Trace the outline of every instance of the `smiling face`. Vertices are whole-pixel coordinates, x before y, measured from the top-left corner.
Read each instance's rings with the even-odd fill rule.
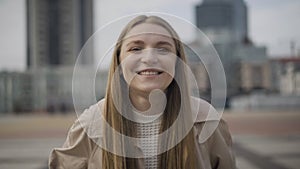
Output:
[[[170,33],[166,29],[161,26],[155,24],[147,23],[143,23],[138,25],[137,25],[131,29],[123,40],[120,53],[120,59],[122,71],[125,80],[130,87],[130,92],[136,93],[134,92],[149,94],[152,90],[157,89],[164,91],[168,88],[169,85],[172,81],[175,73],[176,53],[176,49],[174,41],[171,37]]]

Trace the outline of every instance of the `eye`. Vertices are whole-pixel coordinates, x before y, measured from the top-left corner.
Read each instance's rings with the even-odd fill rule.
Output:
[[[157,53],[160,54],[165,55],[169,53],[171,51],[167,48],[161,47],[157,48],[156,49]]]
[[[135,46],[137,47],[132,47],[128,50],[129,52],[138,53],[142,51],[143,49],[144,48],[140,47]]]

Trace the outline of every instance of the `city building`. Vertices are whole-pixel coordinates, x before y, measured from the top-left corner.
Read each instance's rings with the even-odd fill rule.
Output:
[[[74,64],[79,53],[82,47],[87,40],[93,33],[93,0],[27,0],[27,65],[29,69],[43,67],[51,67],[67,65],[69,66]],[[93,61],[93,57],[92,53],[79,62],[83,64],[91,64]]]
[[[253,109],[251,110],[265,109],[277,111],[280,110],[299,110],[300,106],[300,57],[293,56],[295,57],[281,56],[283,57],[269,59],[269,63],[268,66],[270,67],[271,71],[268,76],[271,80],[272,84],[267,86],[272,86],[272,90],[277,92],[253,92],[246,95],[242,95],[235,97],[231,100],[231,108],[236,109]],[[262,76],[262,74],[254,73],[259,76]]]
[[[105,95],[106,76],[107,72],[97,72],[93,69],[89,67],[80,67],[80,74],[77,74],[77,78],[81,80],[72,83],[73,71],[72,67],[58,67],[55,69],[40,68],[39,71],[34,70],[30,70],[23,72],[0,72],[0,113],[12,113],[35,112],[65,112],[74,111],[74,108],[72,94],[72,85],[76,85],[76,95],[83,99],[79,103],[83,107],[88,107],[92,101],[101,99]],[[87,87],[91,86],[95,86],[95,94],[96,98],[86,98]]]
[[[28,73],[10,72],[0,72],[0,112],[3,113],[7,113],[25,111],[30,111],[33,106],[32,104],[34,92],[33,94],[32,89],[31,77]]]
[[[241,43],[247,40],[248,32],[247,6],[243,0],[203,0],[203,2],[196,6],[196,26],[205,32],[205,33],[214,44],[224,43],[228,44],[229,43]]]
[[[32,111],[47,112],[61,112],[72,111],[74,108],[72,96],[72,78],[74,65],[81,51],[84,55],[78,62],[78,65],[83,68],[82,81],[82,90],[84,93],[84,87],[88,82],[93,83],[87,79],[93,67],[93,51],[92,47],[87,46],[83,52],[81,50],[88,39],[93,33],[93,0],[26,0],[27,16],[27,70],[24,72],[4,72],[0,73],[0,112],[27,112]],[[102,90],[101,92],[98,97],[104,94]],[[98,83],[96,78],[95,83]],[[88,100],[83,100],[83,103]]]
[[[277,75],[279,84],[279,92],[283,95],[296,95],[300,96],[300,57],[282,57],[280,58],[275,58],[270,61],[275,65],[274,67],[274,71]]]
[[[223,65],[226,77],[227,89],[227,94],[228,100],[237,95],[250,92],[258,89],[273,90],[274,86],[272,85],[271,70],[270,64],[267,55],[267,47],[255,45],[250,39],[248,35],[248,12],[246,3],[242,0],[204,0],[196,6],[196,25],[210,40],[217,52]],[[189,45],[198,46],[199,50],[203,50],[204,46],[201,46],[201,38],[198,34],[197,38]],[[209,77],[203,79],[208,81],[201,84],[209,85]],[[214,69],[208,66],[204,69]],[[203,88],[210,89],[210,87],[201,87]],[[210,95],[210,91],[205,93]],[[202,70],[202,68],[198,68],[198,70]]]

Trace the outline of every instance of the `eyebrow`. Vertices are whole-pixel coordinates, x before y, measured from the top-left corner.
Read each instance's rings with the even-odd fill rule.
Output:
[[[141,45],[145,44],[144,43],[143,41],[139,40],[134,40],[136,41],[131,41],[125,45],[127,46],[127,47],[132,44]]]
[[[169,42],[165,41],[159,41],[154,45],[157,46],[166,45],[172,47],[174,46],[175,48],[175,45],[173,45]],[[140,45],[144,45],[145,44],[144,41],[138,40],[134,40],[136,41],[132,41],[126,44],[127,47],[132,44]]]
[[[175,48],[175,45],[173,45],[170,43],[166,41],[160,41],[156,43],[157,46],[164,45],[166,45],[172,47],[174,46]]]

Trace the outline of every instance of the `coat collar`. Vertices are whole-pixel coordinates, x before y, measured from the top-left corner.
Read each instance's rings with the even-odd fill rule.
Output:
[[[104,98],[97,103],[91,106],[87,109],[78,117],[78,121],[79,121],[81,126],[85,131],[90,138],[96,138],[103,137],[103,130],[104,125],[108,125],[105,122],[103,115],[103,111],[105,100]],[[221,118],[221,113],[217,113],[219,112],[210,104],[204,100],[199,98],[192,97],[191,100],[192,110],[193,114],[193,118],[196,118],[194,123],[198,123],[210,121],[219,121]]]

